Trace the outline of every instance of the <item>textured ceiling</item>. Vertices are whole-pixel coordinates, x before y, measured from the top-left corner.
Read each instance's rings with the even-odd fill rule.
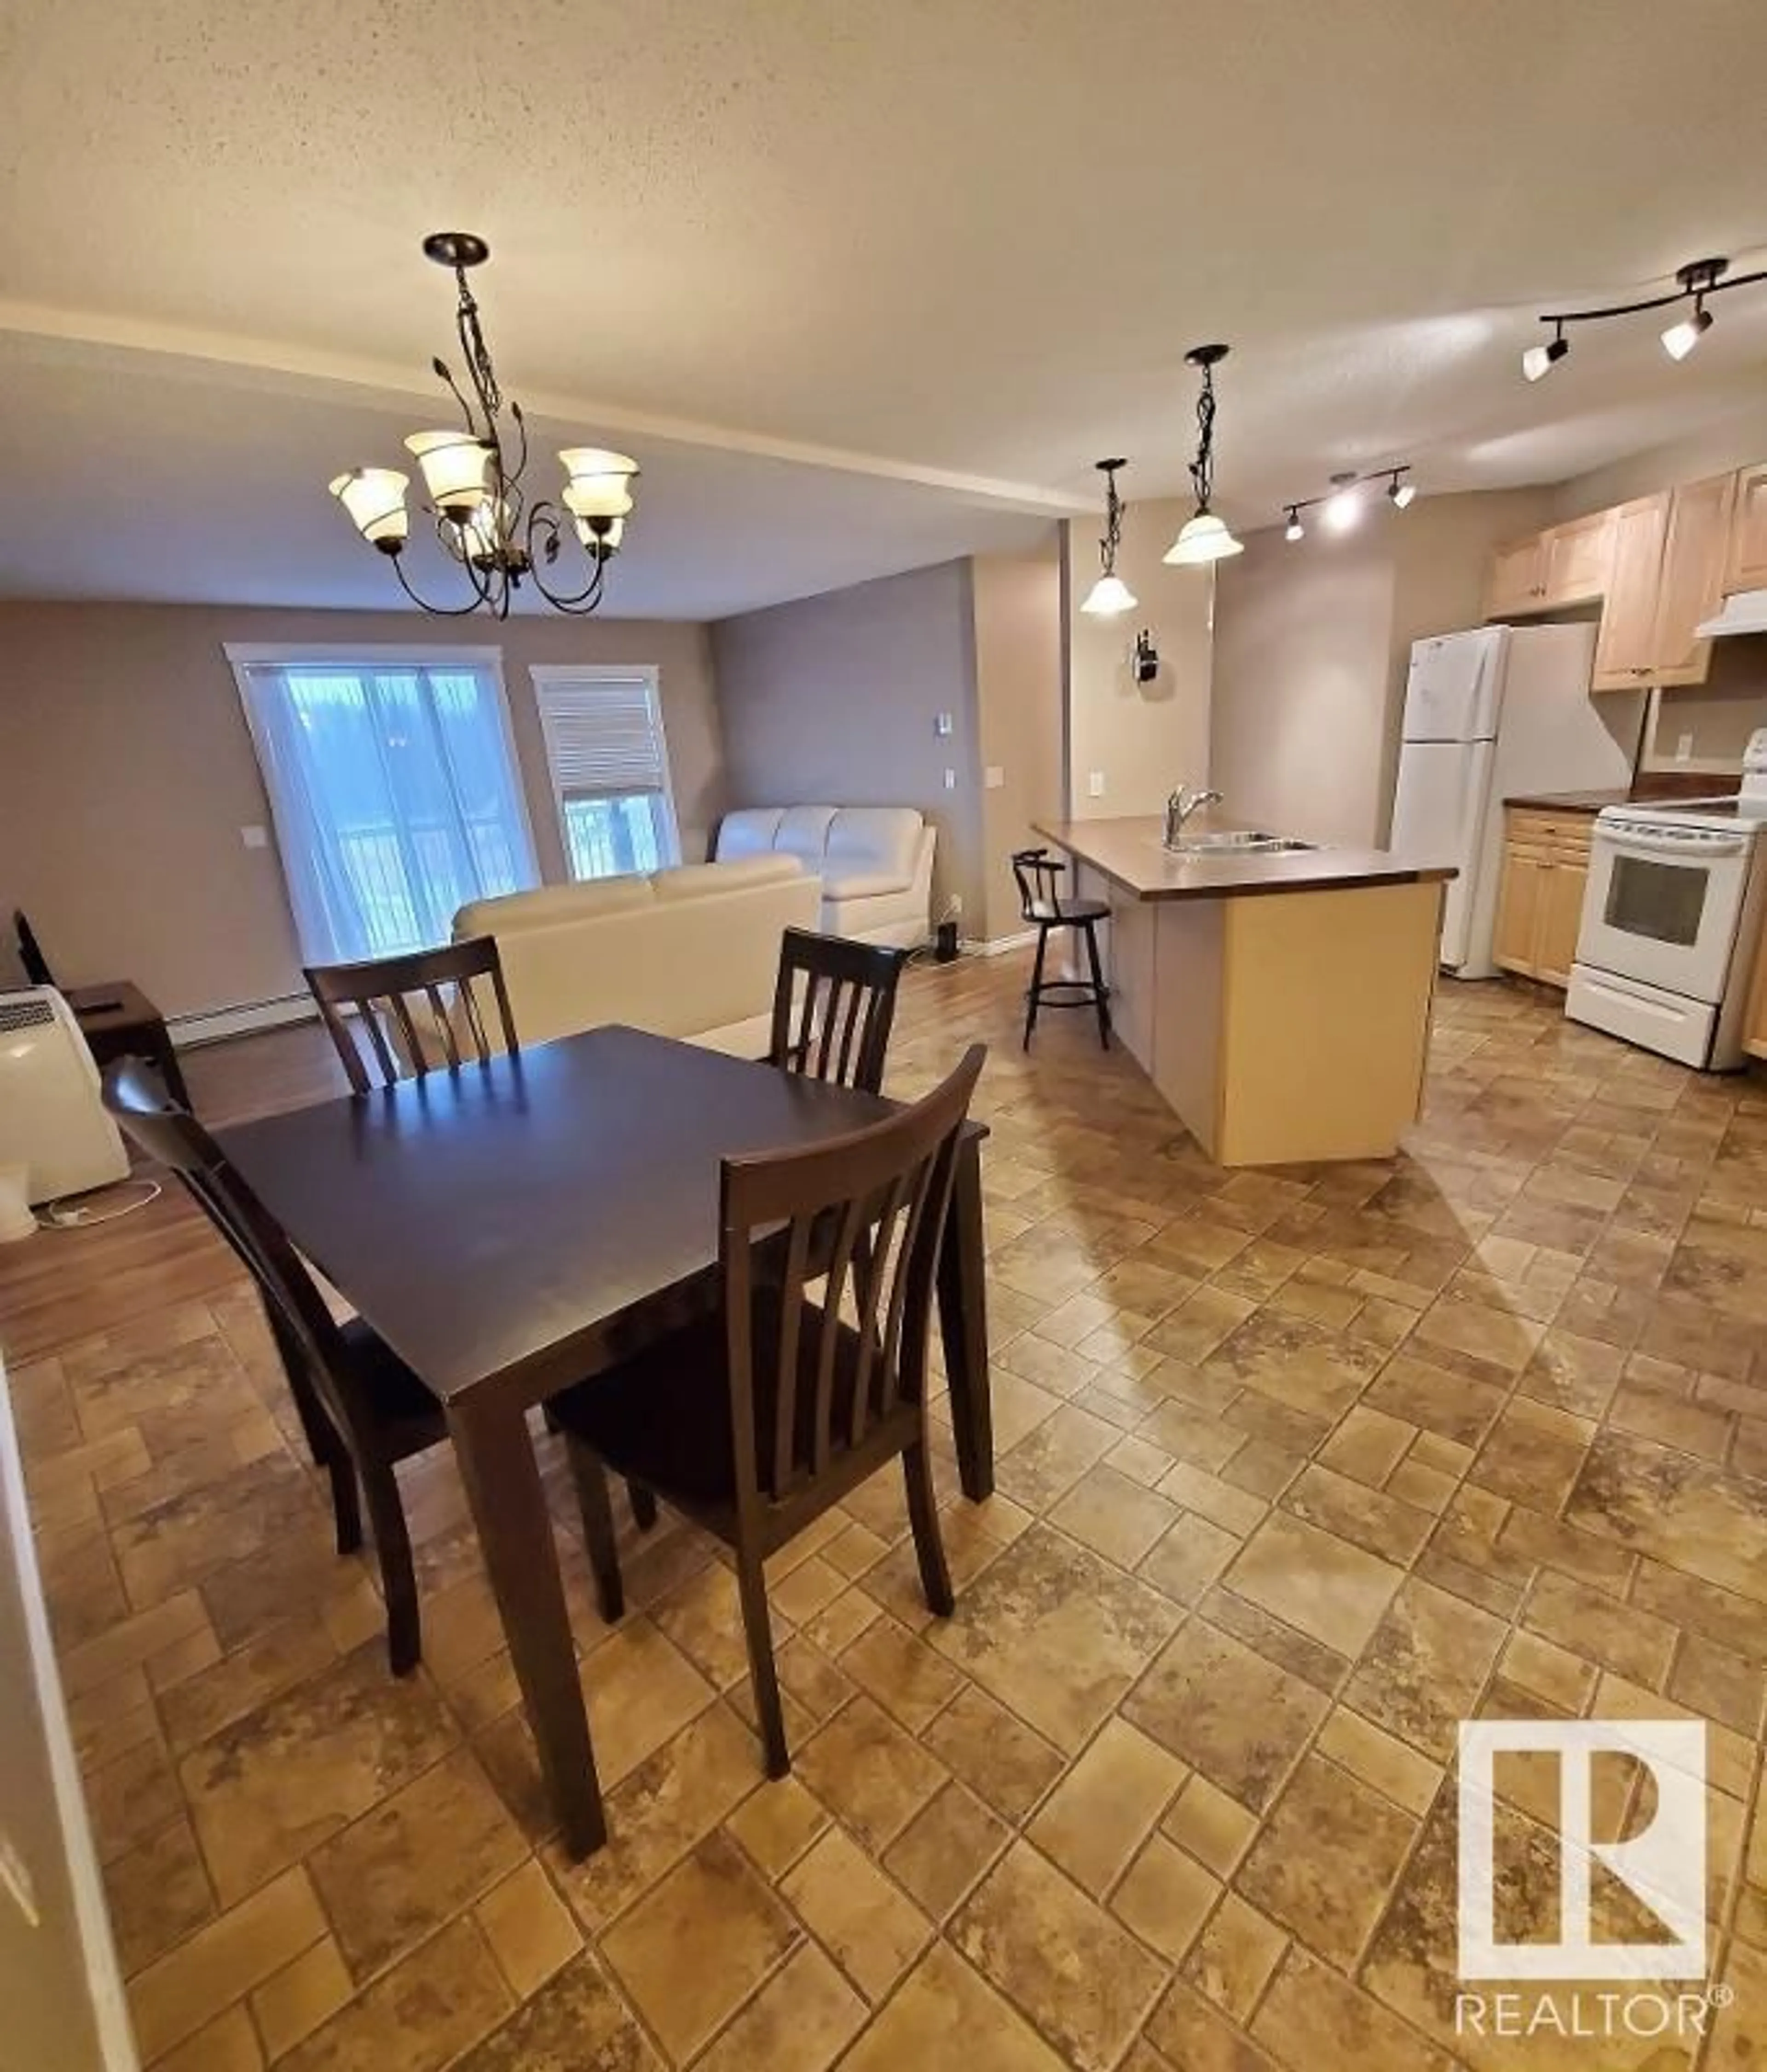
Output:
[[[323,478],[355,459],[395,458],[398,431],[427,421],[426,362],[449,342],[450,284],[416,249],[431,227],[472,228],[493,245],[482,299],[505,385],[563,433],[620,438],[647,467],[643,517],[621,572],[624,607],[694,612],[792,594],[973,546],[1009,545],[1091,487],[1096,454],[1129,454],[1131,495],[1180,487],[1193,393],[1181,352],[1202,336],[1234,341],[1221,380],[1220,496],[1242,522],[1319,487],[1331,468],[1411,458],[1426,490],[1555,479],[1680,432],[1758,393],[1767,360],[1767,290],[1726,298],[1701,352],[1672,367],[1647,319],[1580,338],[1570,363],[1535,388],[1515,371],[1537,306],[1635,289],[1711,250],[1742,257],[1767,245],[1758,164],[1767,13],[1759,0],[1353,0],[1347,3],[1027,0],[505,0],[502,6],[195,4],[193,0],[11,0],[0,18],[0,330],[10,335],[0,461],[37,485],[28,542],[0,532],[0,588],[377,600],[384,582],[323,496]],[[119,438],[154,491],[118,495],[104,451]]]

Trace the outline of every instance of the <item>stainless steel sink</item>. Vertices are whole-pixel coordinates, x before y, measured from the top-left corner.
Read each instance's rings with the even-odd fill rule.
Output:
[[[1181,837],[1175,844],[1161,845],[1170,853],[1184,856],[1234,855],[1308,851],[1316,845],[1266,831],[1256,830],[1232,830]]]

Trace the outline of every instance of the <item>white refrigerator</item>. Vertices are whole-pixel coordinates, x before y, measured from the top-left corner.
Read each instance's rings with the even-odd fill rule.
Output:
[[[1452,976],[1472,980],[1495,976],[1491,952],[1501,866],[1505,798],[1568,791],[1626,791],[1633,771],[1647,696],[1644,691],[1592,695],[1589,689],[1596,628],[1591,623],[1530,627],[1491,626],[1427,638],[1414,644],[1409,665],[1390,844],[1394,852],[1423,861],[1452,865],[1459,874],[1447,888],[1440,962]]]

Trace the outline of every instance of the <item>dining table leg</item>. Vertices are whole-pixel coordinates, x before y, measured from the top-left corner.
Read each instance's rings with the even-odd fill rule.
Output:
[[[598,1849],[606,1840],[605,1819],[552,1527],[523,1408],[494,1401],[450,1408],[449,1420],[462,1478],[536,1746],[544,1782],[570,1855],[579,1859]]]
[[[995,1485],[979,1136],[965,1136],[958,1149],[952,1198],[938,1264],[937,1290],[942,1341],[962,1487],[967,1498],[978,1502],[992,1494]]]

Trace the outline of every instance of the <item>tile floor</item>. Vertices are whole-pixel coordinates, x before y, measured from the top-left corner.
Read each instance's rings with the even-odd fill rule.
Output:
[[[1207,1165],[1128,1063],[1056,1018],[1027,1061],[1015,1042],[1017,960],[912,975],[892,1083],[911,1092],[982,1035],[999,1494],[945,1510],[959,1606],[942,1624],[917,1600],[898,1486],[881,1478],[781,1558],[773,1585],[796,1770],[765,1783],[753,1739],[731,1574],[681,1526],[627,1544],[631,1612],[614,1632],[595,1618],[564,1485],[551,1473],[612,1840],[582,1865],[558,1850],[456,1482],[444,1456],[414,1466],[406,1489],[420,1545],[426,1664],[393,1682],[367,1569],[336,1559],[251,1296],[191,1213],[174,1203],[110,1231],[40,1240],[0,1267],[0,1305],[58,1639],[143,2058],[165,2072],[405,2072],[958,2067],[967,2072],[1340,2072],[1445,2066],[1736,2069],[1767,2062],[1767,1818],[1759,1794],[1767,1635],[1767,1091],[1761,1077],[1705,1080],[1563,1023],[1549,997],[1495,985],[1443,992],[1426,1120],[1394,1163],[1234,1174]],[[1452,2029],[1456,1723],[1473,1716],[1698,1717],[1709,1723],[1711,1974],[1736,1995],[1703,2042],[1456,2040]],[[1558,1873],[1543,1826],[1554,1778],[1519,1755],[1495,1779],[1503,1922],[1551,1929]],[[222,1113],[322,1089],[327,1060],[302,1030],[196,1059],[198,1098]],[[1597,1833],[1640,1819],[1641,1787],[1622,1760],[1596,1771]]]

